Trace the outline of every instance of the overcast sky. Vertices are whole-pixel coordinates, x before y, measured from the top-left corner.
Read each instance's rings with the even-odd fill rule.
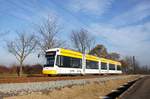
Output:
[[[4,44],[1,39],[7,40],[12,39],[16,36],[15,31],[25,30],[29,31],[33,31],[34,24],[40,24],[41,20],[48,16],[57,17],[59,20],[59,22],[63,28],[60,35],[62,39],[68,40],[69,35],[72,29],[86,28],[92,35],[96,37],[98,43],[103,44],[107,47],[108,51],[117,52],[124,56],[129,55],[133,55],[143,64],[150,64],[150,7],[150,0],[0,0],[0,32],[9,31],[9,35],[0,38],[1,42],[0,51],[0,64],[8,64],[17,63],[14,57],[6,51]],[[40,61],[35,53],[35,55],[30,55],[26,61],[28,63],[35,63]]]

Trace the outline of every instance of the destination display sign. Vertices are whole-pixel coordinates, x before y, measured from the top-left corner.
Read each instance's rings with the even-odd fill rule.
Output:
[[[49,55],[55,55],[57,53],[54,51],[50,52],[46,52],[46,56]]]

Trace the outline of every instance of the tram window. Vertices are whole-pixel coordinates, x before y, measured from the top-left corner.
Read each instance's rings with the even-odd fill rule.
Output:
[[[101,69],[103,70],[107,70],[107,63],[105,63],[101,62]]]
[[[53,67],[54,66],[55,56],[56,52],[52,51],[53,52],[47,52],[45,58],[46,56],[46,65],[43,66],[45,67]]]
[[[109,70],[115,70],[115,64],[109,64]]]
[[[61,56],[61,67],[72,67],[70,66],[71,60],[70,62],[70,57],[67,57]]]
[[[117,70],[121,70],[121,66],[119,65],[117,65]]]
[[[72,68],[81,68],[81,59],[75,58],[71,58],[71,64]]]
[[[98,62],[94,61],[86,60],[86,68],[89,69],[98,69]]]
[[[58,55],[57,58],[56,66],[57,65],[60,67],[73,68],[81,68],[82,64],[81,63],[81,59],[69,57],[63,56]]]

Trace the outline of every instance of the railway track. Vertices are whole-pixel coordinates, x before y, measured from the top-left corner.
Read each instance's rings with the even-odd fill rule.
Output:
[[[61,76],[47,77],[42,76],[34,77],[36,76],[28,77],[0,77],[0,84],[5,83],[20,83],[31,82],[35,82],[50,81],[54,81],[67,80],[71,80],[82,79],[86,79],[90,78],[88,79],[93,78],[100,78],[114,76],[121,76],[119,75],[87,75],[83,76]]]
[[[18,77],[11,77],[7,79],[5,78],[0,78],[1,83],[0,84],[0,97],[17,96],[15,95],[28,94],[34,92],[42,92],[49,91],[55,89],[60,89],[68,86],[81,85],[79,86],[84,85],[92,83],[105,83],[107,81],[114,80],[129,79],[133,79],[138,77],[134,75],[102,75],[104,76],[96,75],[88,75],[84,76],[79,76],[59,77],[22,77],[24,78]],[[28,83],[29,82],[31,83]]]

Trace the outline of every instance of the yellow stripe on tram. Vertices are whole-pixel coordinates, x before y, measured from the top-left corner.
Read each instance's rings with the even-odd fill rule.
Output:
[[[43,70],[42,73],[45,74],[57,74],[57,71],[55,70]]]

